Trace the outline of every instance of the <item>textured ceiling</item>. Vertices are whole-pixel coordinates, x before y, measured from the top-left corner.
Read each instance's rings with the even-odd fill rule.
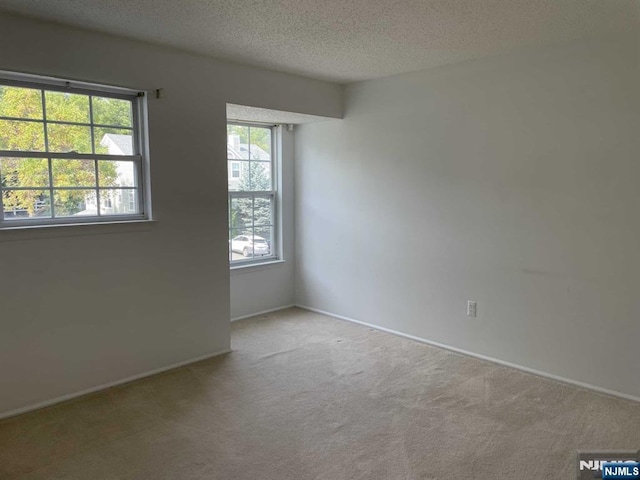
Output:
[[[252,122],[278,124],[297,124],[312,123],[320,121],[327,121],[326,117],[267,109],[263,108],[231,104],[227,104],[227,118],[230,120],[236,120],[248,122]]]
[[[344,83],[384,76],[497,54],[516,49],[550,44],[629,30],[638,26],[638,0],[54,0],[0,0],[0,9],[87,28],[163,44],[238,62]]]

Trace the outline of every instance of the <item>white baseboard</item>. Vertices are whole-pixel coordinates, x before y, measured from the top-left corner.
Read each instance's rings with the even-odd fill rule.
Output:
[[[447,350],[457,353],[487,361],[518,370],[541,377],[557,381],[574,386],[604,394],[636,402],[640,402],[640,397],[608,389],[541,371],[495,358],[454,347],[401,332],[350,318],[307,306],[298,304],[296,307],[342,320],[362,325],[381,331]]]
[[[346,321],[366,326],[381,331],[458,353],[494,363],[535,375],[600,393],[640,403],[640,397],[611,390],[571,379],[540,371],[516,364],[426,339],[347,317],[304,305],[296,304],[271,309],[232,319],[234,321],[290,308],[296,307]],[[146,372],[103,384],[94,387],[9,411],[0,413],[0,420],[61,403],[79,397],[124,384],[167,371],[231,352],[229,348],[220,351],[176,363]]]
[[[232,318],[231,317],[231,322],[239,321],[240,320],[253,317],[270,313],[290,308],[297,306],[294,304],[290,304],[288,305],[282,306],[249,314]]]
[[[114,381],[103,384],[80,391],[65,395],[41,402],[5,412],[0,412],[0,420],[32,411],[55,405],[72,399],[110,388],[164,372],[231,352],[230,348],[184,361],[179,362],[163,367]]]

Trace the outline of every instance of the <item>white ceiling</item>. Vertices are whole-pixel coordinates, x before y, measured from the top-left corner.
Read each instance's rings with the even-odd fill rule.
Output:
[[[234,61],[343,83],[379,77],[497,54],[521,48],[544,45],[630,30],[638,26],[638,0],[54,0],[0,0],[0,9],[179,48]]]
[[[328,118],[313,115],[290,112],[247,106],[232,104],[227,104],[227,120],[237,120],[247,122],[251,122],[277,124],[297,124],[312,123],[320,121],[326,121]]]

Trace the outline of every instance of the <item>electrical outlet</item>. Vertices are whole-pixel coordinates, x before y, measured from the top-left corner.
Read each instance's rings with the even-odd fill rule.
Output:
[[[469,300],[467,303],[467,316],[472,317],[476,317],[477,315],[477,302],[475,301]]]

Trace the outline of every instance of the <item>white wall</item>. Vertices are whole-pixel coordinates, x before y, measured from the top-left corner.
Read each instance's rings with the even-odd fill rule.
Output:
[[[636,37],[587,41],[540,51],[530,51],[351,85],[346,91],[344,119],[302,126],[296,135],[296,299],[297,303],[618,392],[640,397],[639,324],[640,260],[640,130],[638,42]],[[466,300],[478,301],[478,318],[466,317]]]
[[[295,295],[294,282],[294,139],[294,133],[282,128],[281,142],[279,146],[282,155],[281,174],[282,179],[280,189],[281,194],[282,220],[283,262],[274,264],[235,269],[231,270],[231,319],[238,318],[294,304]]]
[[[0,14],[0,69],[34,73],[149,90],[165,88],[166,98],[149,101],[153,204],[156,223],[119,226],[74,227],[0,232],[0,414],[187,360],[229,348],[230,286],[227,248],[226,102],[334,117],[341,116],[341,88],[336,85],[226,63],[145,44]]]

